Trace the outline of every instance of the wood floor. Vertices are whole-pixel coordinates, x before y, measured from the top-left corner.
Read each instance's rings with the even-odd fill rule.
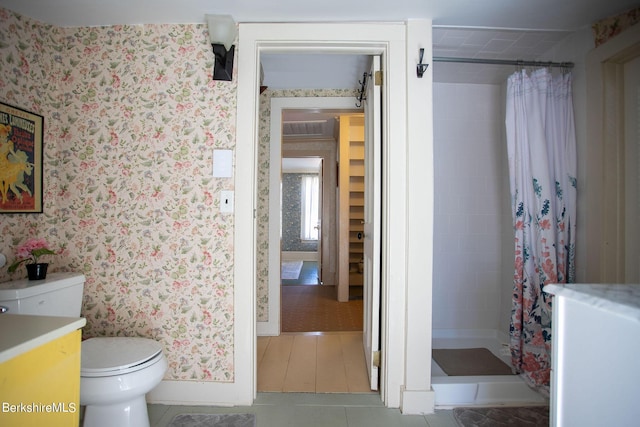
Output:
[[[357,299],[346,302],[337,301],[335,286],[323,285],[297,285],[295,286],[282,286],[281,293],[281,302],[282,306],[281,327],[282,332],[308,332],[363,331],[363,299]]]
[[[321,393],[371,393],[365,362],[362,340],[362,332],[315,332],[313,333],[284,333],[276,337],[258,337],[257,372],[257,387],[259,392],[298,392]]]

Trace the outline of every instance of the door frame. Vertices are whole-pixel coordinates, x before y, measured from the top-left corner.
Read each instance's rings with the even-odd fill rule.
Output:
[[[624,103],[624,64],[640,55],[640,25],[636,25],[589,52],[586,58],[586,84],[587,144],[585,164],[587,172],[578,184],[579,188],[589,188],[585,193],[585,211],[590,213],[584,219],[586,233],[583,233],[585,242],[585,280],[589,283],[622,283],[625,279],[625,238],[624,213],[625,200],[624,171],[625,151],[624,128]]]
[[[260,58],[261,52],[278,53],[315,52],[381,55],[386,84],[383,89],[383,175],[382,179],[383,193],[387,195],[382,202],[383,221],[381,239],[385,243],[382,248],[381,297],[381,350],[383,354],[381,366],[381,397],[387,407],[400,407],[405,383],[405,324],[397,320],[405,317],[405,300],[407,233],[407,188],[406,173],[407,159],[406,38],[407,26],[403,23],[349,23],[305,24],[240,23],[239,31],[237,122],[243,124],[237,128],[236,159],[234,246],[234,313],[235,383],[246,399],[256,397],[256,324],[255,320],[256,300],[256,180],[258,131]],[[399,285],[391,287],[391,281]]]

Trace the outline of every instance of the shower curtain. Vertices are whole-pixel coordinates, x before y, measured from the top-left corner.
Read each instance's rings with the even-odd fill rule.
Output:
[[[512,364],[530,386],[547,393],[549,389],[551,362],[550,352],[551,338],[551,297],[542,292],[543,286],[549,283],[567,283],[575,281],[575,264],[574,260],[576,216],[576,148],[570,73],[563,72],[555,75],[545,68],[528,73],[525,69],[509,76],[507,87],[506,124],[513,222],[515,233],[515,264],[512,308],[510,329]]]

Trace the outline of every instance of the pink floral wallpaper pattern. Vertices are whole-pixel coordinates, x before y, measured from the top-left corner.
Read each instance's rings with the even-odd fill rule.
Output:
[[[119,335],[151,337],[163,343],[170,366],[165,378],[174,380],[233,381],[233,216],[219,214],[217,195],[221,189],[233,189],[233,180],[213,179],[210,175],[212,149],[235,147],[235,82],[213,82],[210,77],[213,61],[204,25],[158,25],[81,28],[56,28],[0,8],[0,100],[42,114],[45,118],[44,215],[0,215],[0,249],[11,261],[15,247],[30,236],[45,236],[63,252],[50,260],[52,271],[82,271],[87,277],[82,314],[88,320],[83,336]],[[261,97],[261,110],[258,185],[257,321],[268,321],[268,200],[270,101],[271,97],[355,97],[355,90],[267,90]],[[0,268],[0,282],[20,278],[23,270],[11,275]]]
[[[593,24],[592,27],[596,47],[606,42],[630,27],[639,23],[640,21],[640,7],[636,7],[621,14],[601,20]]]
[[[45,116],[44,215],[0,215],[0,250],[12,261],[14,248],[28,237],[45,237],[62,249],[61,255],[50,259],[52,270],[82,271],[87,276],[82,313],[88,319],[83,336],[146,336],[162,342],[169,361],[166,379],[226,382],[234,380],[233,351],[233,215],[220,215],[217,196],[222,189],[233,189],[233,180],[211,178],[211,160],[213,148],[235,148],[236,87],[235,82],[215,82],[211,80],[213,61],[205,25],[151,25],[78,28],[54,28],[0,8],[0,100]],[[0,281],[19,278],[23,271],[10,276],[2,269]]]

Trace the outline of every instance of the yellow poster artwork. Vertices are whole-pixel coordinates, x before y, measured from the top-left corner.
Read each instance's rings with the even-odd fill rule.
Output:
[[[42,161],[43,117],[38,115],[0,102],[0,213],[42,213]]]

